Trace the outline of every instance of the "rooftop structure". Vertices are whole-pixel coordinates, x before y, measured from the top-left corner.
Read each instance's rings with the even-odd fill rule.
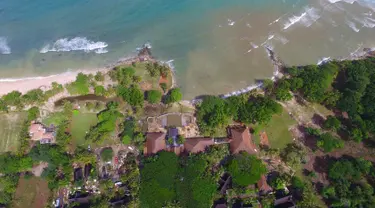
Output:
[[[257,150],[255,145],[252,140],[251,137],[249,130],[247,127],[238,127],[236,128],[231,128],[230,131],[230,140],[231,138],[230,145],[230,150],[232,154],[237,154],[241,152],[241,151],[245,151],[249,153],[250,154],[256,154]]]
[[[46,127],[46,126],[40,123],[34,122],[32,122],[29,128],[29,135],[31,140],[34,141],[38,141],[42,144],[47,144],[56,142],[55,141],[55,128],[52,124],[50,127]]]
[[[150,155],[155,154],[158,152],[166,149],[166,134],[161,132],[157,132],[155,133],[147,133],[146,138],[146,143],[144,149],[144,154],[146,155]]]
[[[195,153],[204,152],[206,149],[207,148],[212,145],[215,144],[214,139],[210,138],[187,138],[184,144],[185,151],[189,152],[190,153]]]
[[[296,206],[291,195],[289,196],[288,196],[275,200],[274,207],[277,208],[296,208]]]
[[[262,175],[260,179],[257,183],[257,187],[258,187],[260,193],[263,194],[267,194],[272,191],[272,188],[268,185],[266,176],[264,175]]]

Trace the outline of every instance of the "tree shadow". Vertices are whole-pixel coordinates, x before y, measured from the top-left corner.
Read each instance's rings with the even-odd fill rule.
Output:
[[[323,156],[320,156],[315,158],[315,163],[314,161],[313,167],[314,171],[318,173],[327,173],[332,162],[336,161],[336,159],[327,155]]]
[[[321,127],[322,127],[325,120],[321,115],[315,113],[312,118],[313,123]]]
[[[303,135],[303,140],[302,140],[304,145],[313,151],[314,151],[318,150],[318,146],[317,145],[318,138],[314,136],[311,136],[307,133],[306,128],[305,126],[299,125],[298,127],[299,131],[303,133],[304,137]]]

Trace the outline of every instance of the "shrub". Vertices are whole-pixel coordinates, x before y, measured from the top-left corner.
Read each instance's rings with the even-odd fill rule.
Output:
[[[160,91],[156,90],[151,90],[147,92],[147,99],[149,103],[154,104],[159,103],[161,102],[162,94]]]
[[[171,103],[179,102],[182,98],[182,94],[180,88],[174,88],[173,90],[172,88],[167,96],[166,103],[170,104]]]

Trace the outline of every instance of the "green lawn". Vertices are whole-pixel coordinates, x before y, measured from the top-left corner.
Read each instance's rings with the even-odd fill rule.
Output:
[[[257,126],[256,129],[257,129],[259,133],[257,135],[253,135],[255,141],[258,145],[260,140],[259,135],[262,131],[266,131],[269,141],[271,148],[280,148],[280,149],[284,148],[287,144],[292,142],[293,139],[290,132],[289,133],[289,128],[296,123],[288,114],[284,109],[281,115],[274,115],[272,119],[267,125]]]
[[[22,125],[26,118],[26,113],[20,112],[21,113],[15,112],[11,112],[13,113],[4,114],[0,114],[0,152],[5,152],[10,151],[14,152],[17,151],[19,143],[19,135]]]
[[[87,145],[88,144],[86,140],[85,141],[86,132],[90,130],[90,127],[96,125],[98,120],[97,119],[97,115],[94,113],[79,113],[73,115],[71,125],[70,131],[72,136],[72,140],[73,146]]]
[[[46,125],[48,126],[52,124],[56,126],[59,126],[65,119],[66,121],[66,118],[64,114],[62,113],[64,112],[56,112],[54,113],[53,113],[49,115],[45,119],[44,118],[42,122]]]

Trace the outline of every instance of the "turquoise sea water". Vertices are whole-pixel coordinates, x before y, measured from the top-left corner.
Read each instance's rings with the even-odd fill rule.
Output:
[[[321,58],[328,56],[334,57],[343,56],[357,49],[358,45],[372,45],[375,20],[370,7],[357,4],[350,4],[343,2],[332,3],[327,0],[165,0],[31,0],[1,0],[0,5],[0,78],[50,75],[70,70],[100,67],[126,56],[130,56],[136,53],[136,48],[148,42],[152,45],[154,55],[161,60],[174,60],[178,81],[189,98],[206,93],[225,93],[253,84],[255,79],[272,76],[273,68],[267,57],[264,46],[272,46],[286,62],[293,64],[316,62]],[[300,50],[304,48],[309,50],[302,56]],[[327,49],[327,43],[333,43]]]

